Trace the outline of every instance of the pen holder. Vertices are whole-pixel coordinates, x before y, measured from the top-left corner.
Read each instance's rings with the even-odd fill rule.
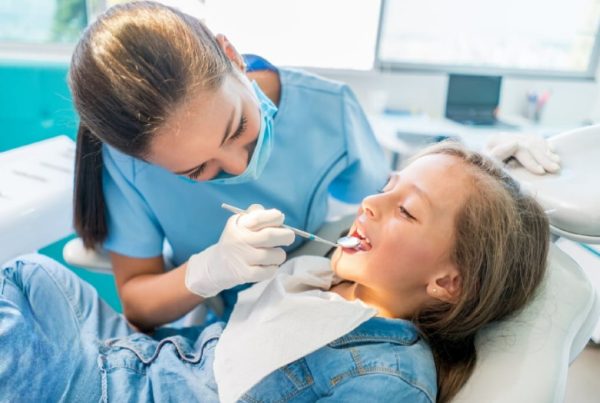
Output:
[[[526,102],[525,117],[530,120],[536,123],[540,122],[542,114],[550,96],[550,91],[535,92],[537,91],[528,91],[526,98]]]

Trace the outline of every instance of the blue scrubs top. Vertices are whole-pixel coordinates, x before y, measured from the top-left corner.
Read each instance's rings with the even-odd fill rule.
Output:
[[[107,145],[103,145],[103,185],[108,221],[108,236],[103,246],[108,250],[131,257],[144,258],[162,256],[165,239],[171,246],[173,252],[172,261],[177,266],[182,264],[192,255],[217,242],[227,219],[232,214],[219,206],[224,202],[243,208],[257,202],[268,208],[276,208],[285,213],[287,224],[313,232],[323,224],[327,211],[327,194],[349,203],[356,203],[383,186],[389,172],[385,157],[356,98],[348,86],[298,70],[277,68],[281,83],[281,96],[274,122],[273,150],[263,173],[256,181],[233,185],[188,182],[162,168],[126,155]],[[253,56],[247,58],[250,70],[275,68],[263,59]],[[303,240],[297,239],[291,249],[298,246]]]

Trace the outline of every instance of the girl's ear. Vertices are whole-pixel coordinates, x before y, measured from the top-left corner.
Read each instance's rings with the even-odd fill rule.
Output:
[[[216,40],[219,45],[233,64],[238,67],[241,72],[244,73],[246,69],[246,65],[242,56],[238,52],[231,42],[229,41],[225,35],[221,34],[216,34]]]
[[[450,268],[438,274],[430,280],[426,287],[426,291],[429,296],[444,302],[455,304],[457,302],[461,291],[461,276],[459,271],[456,267],[452,266]]]

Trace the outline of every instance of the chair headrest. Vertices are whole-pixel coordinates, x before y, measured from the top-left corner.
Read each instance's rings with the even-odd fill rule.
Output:
[[[493,323],[478,333],[476,340],[477,360],[474,372],[465,386],[451,402],[458,403],[491,402],[496,403],[561,402],[564,397],[568,366],[582,350],[588,341],[598,317],[600,307],[594,287],[578,264],[557,246],[551,243],[546,275],[533,299],[520,311],[506,320]]]

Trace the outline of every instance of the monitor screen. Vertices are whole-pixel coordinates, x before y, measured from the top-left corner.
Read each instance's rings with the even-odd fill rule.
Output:
[[[498,107],[501,85],[501,77],[497,76],[485,76],[463,75],[450,74],[448,84],[447,105],[458,106],[458,105],[469,106],[487,106],[493,108]]]

